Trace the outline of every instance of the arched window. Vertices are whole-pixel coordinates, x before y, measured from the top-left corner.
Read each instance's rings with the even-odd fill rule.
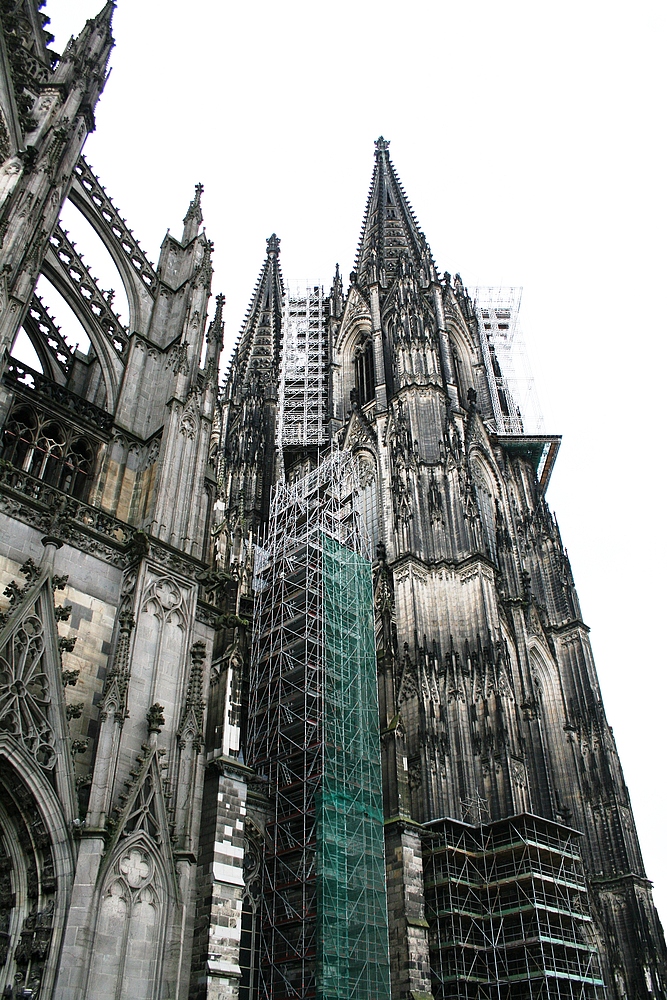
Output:
[[[152,1000],[159,972],[165,921],[165,907],[163,878],[155,857],[142,839],[138,839],[119,851],[109,870],[101,895],[93,951],[95,959],[91,967],[86,996],[94,996],[100,1000],[115,1000],[119,997],[131,997],[135,1000]]]
[[[476,499],[480,517],[484,546],[488,556],[494,563],[497,559],[495,497],[495,492],[491,482],[491,477],[487,469],[484,469],[479,461],[474,461],[473,466],[473,475]]]
[[[375,380],[373,356],[373,345],[371,336],[367,334],[354,349],[355,385],[358,403],[362,406],[372,400],[375,395]]]
[[[472,366],[472,360],[469,348],[460,332],[452,326],[449,331],[449,336],[455,380],[458,386],[460,404],[465,409],[468,405],[468,390],[475,387]]]
[[[359,481],[360,489],[359,504],[360,512],[366,532],[370,539],[373,553],[380,539],[378,517],[378,495],[376,465],[374,458],[362,456],[359,462]]]
[[[22,470],[31,459],[37,431],[37,417],[29,407],[19,407],[12,415],[6,426],[3,438],[3,459],[11,463]]]
[[[92,469],[93,456],[91,447],[85,439],[79,438],[73,442],[66,456],[62,473],[60,488],[79,499],[83,499],[87,496],[89,480]]]
[[[54,486],[59,486],[66,444],[66,435],[62,426],[54,421],[43,426],[37,438],[30,463],[26,471],[35,476]]]
[[[74,429],[26,406],[19,406],[12,413],[6,425],[3,437],[2,458],[17,468],[81,500],[86,500],[94,462],[94,447]]]

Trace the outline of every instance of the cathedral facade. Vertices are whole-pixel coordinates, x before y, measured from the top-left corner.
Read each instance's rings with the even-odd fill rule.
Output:
[[[304,998],[667,998],[667,954],[565,549],[544,497],[560,438],[527,432],[503,374],[500,341],[513,316],[506,304],[469,295],[459,276],[440,275],[391,160],[388,141],[379,138],[354,271],[346,288],[337,269],[330,289],[289,290],[280,271],[280,239],[271,235],[225,386],[218,388],[224,299],[211,303],[212,248],[202,228],[202,187],[196,187],[179,240],[167,232],[154,268],[82,153],[106,79],[112,42],[112,1],[56,56],[37,0],[2,0],[0,63],[0,575],[0,986],[5,997],[274,1000]],[[124,325],[59,221],[66,200],[87,219],[118,270],[130,307]],[[75,315],[91,347],[79,351],[36,292],[39,279],[51,283]],[[18,358],[17,337],[27,338],[37,359],[31,366]]]

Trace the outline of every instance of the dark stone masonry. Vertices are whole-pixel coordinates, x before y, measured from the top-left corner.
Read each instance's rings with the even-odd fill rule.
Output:
[[[225,385],[219,386],[224,297],[211,304],[212,244],[202,230],[202,186],[196,185],[180,239],[167,232],[154,268],[82,153],[109,70],[114,3],[108,2],[58,56],[38,0],[0,0],[0,682],[0,993],[8,999],[381,1000],[667,999],[667,956],[566,550],[544,496],[561,439],[525,424],[506,361],[519,303],[504,289],[467,291],[460,276],[439,272],[381,136],[376,142],[371,183],[354,270],[347,285],[336,267],[331,286],[289,291],[281,274],[279,238],[271,235]],[[85,216],[118,269],[130,306],[127,328],[58,222],[67,198]],[[63,295],[91,343],[85,354],[34,291],[41,276]],[[19,358],[18,334],[34,348],[35,369]]]

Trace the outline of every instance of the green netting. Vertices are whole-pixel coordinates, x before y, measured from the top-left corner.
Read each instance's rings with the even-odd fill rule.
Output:
[[[319,1000],[384,1000],[390,996],[387,911],[384,854],[381,772],[371,566],[368,560],[323,534],[322,539],[322,575],[324,634],[324,757],[322,783],[318,803],[317,842],[318,873],[317,916],[318,931],[317,994]]]

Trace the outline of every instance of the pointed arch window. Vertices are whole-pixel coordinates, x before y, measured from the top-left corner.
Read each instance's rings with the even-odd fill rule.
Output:
[[[79,431],[28,406],[22,405],[13,411],[5,427],[2,444],[2,458],[21,470],[79,499],[86,500],[94,462],[94,447]]]
[[[374,551],[380,538],[378,511],[377,469],[375,459],[365,454],[359,461],[360,511],[365,529],[371,541],[372,551]]]
[[[87,995],[94,996],[100,1000],[115,1000],[119,997],[132,997],[136,1000],[151,1000],[159,973],[164,927],[165,896],[162,876],[155,857],[142,839],[137,839],[119,850],[111,865],[101,894],[94,945],[95,963],[91,966]]]
[[[30,461],[35,442],[37,431],[37,419],[35,413],[28,407],[21,407],[15,410],[5,430],[3,444],[3,459],[24,470],[26,462]]]
[[[354,353],[355,375],[355,385],[358,403],[361,407],[375,398],[375,380],[372,339],[369,333],[356,346]]]
[[[456,346],[452,344],[452,357],[453,361],[455,378],[458,386],[460,402],[463,408],[467,408],[467,391],[471,384],[469,375],[465,369],[458,350]]]
[[[493,562],[497,562],[496,513],[496,495],[492,482],[492,478],[488,471],[479,461],[474,461],[473,466],[473,476],[475,493],[481,524],[483,545],[487,555]]]

